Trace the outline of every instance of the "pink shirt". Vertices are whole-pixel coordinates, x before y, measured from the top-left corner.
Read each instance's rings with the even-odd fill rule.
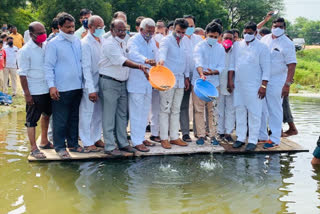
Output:
[[[4,68],[4,62],[6,57],[6,53],[4,49],[1,49],[0,52],[0,70],[3,70]]]

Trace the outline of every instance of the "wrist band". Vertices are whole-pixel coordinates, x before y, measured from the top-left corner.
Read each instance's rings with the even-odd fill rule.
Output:
[[[261,85],[262,88],[266,89],[267,87],[265,85]]]

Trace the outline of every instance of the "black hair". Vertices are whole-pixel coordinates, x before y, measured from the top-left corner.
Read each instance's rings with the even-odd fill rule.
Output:
[[[142,21],[145,17],[144,16],[140,16],[138,18],[137,16],[135,23],[137,28],[138,27],[139,27]]]
[[[17,28],[16,26],[12,25],[11,29],[12,27],[12,29]]]
[[[6,33],[2,33],[0,37],[2,39],[6,38],[8,35]]]
[[[223,27],[223,23],[222,23],[221,19],[217,18],[215,19],[214,19],[210,22],[212,23],[213,22],[217,23],[222,27]]]
[[[244,26],[244,29],[252,29],[254,31],[258,30],[257,29],[257,24],[255,22],[251,21],[247,22]]]
[[[237,29],[231,29],[231,30],[233,33],[234,36],[236,32],[237,33],[239,37],[240,35],[240,31]]]
[[[234,32],[231,30],[225,30],[222,34],[222,35],[227,34],[232,34],[234,37]]]
[[[207,32],[205,33],[211,33],[218,32],[219,34],[220,35],[222,31],[221,25],[215,22],[213,22],[209,23],[206,27],[205,31]]]
[[[189,25],[187,21],[183,18],[177,18],[174,22],[174,26],[175,28],[178,24],[182,29],[187,29]]]
[[[88,9],[81,9],[80,12],[80,17],[90,14],[92,14],[92,11]]]
[[[184,15],[183,18],[185,19],[189,18],[193,19],[194,23],[196,23],[195,17],[192,15]]]
[[[0,40],[0,44],[3,44],[3,40],[1,38]]]
[[[125,15],[126,16],[127,16],[125,12],[122,11],[118,11],[114,13],[113,18],[113,19],[117,19],[117,17],[121,14]]]
[[[115,23],[118,21],[123,21],[119,19],[114,19],[112,21],[111,20],[110,29],[114,29],[115,27]]]
[[[167,25],[167,28],[169,28],[174,25],[174,21],[169,21]]]
[[[284,23],[284,27],[286,27],[286,23],[284,18],[280,17],[279,18],[275,18],[277,19],[273,20],[272,24],[273,22],[273,24],[279,22],[281,23]]]
[[[260,29],[259,33],[264,34],[262,35],[267,35],[271,33],[271,32],[268,28],[264,27]]]
[[[7,40],[12,39],[13,41],[13,37],[9,36],[7,39]]]
[[[63,13],[59,13],[58,17],[57,15],[58,20],[58,24],[61,26],[63,26],[64,25],[66,21],[75,22],[75,20],[73,16],[65,12],[61,12]]]
[[[55,29],[59,29],[58,26],[59,25],[58,18],[54,18],[52,21],[51,26],[51,28]]]
[[[33,34],[34,30],[33,25],[30,24],[28,27],[29,32],[32,32]]]

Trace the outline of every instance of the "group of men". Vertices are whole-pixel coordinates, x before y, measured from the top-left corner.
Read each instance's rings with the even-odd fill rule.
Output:
[[[188,15],[177,19],[166,27],[163,21],[156,22],[150,18],[138,17],[136,21],[137,34],[128,33],[126,13],[119,11],[114,14],[109,33],[104,33],[105,25],[103,19],[85,8],[80,14],[81,28],[75,31],[75,20],[69,13],[59,13],[52,23],[52,33],[47,40],[45,28],[40,22],[32,22],[29,27],[30,40],[18,52],[19,75],[27,104],[26,124],[31,145],[31,155],[37,158],[46,158],[38,148],[35,141],[35,128],[42,114],[41,126],[42,130],[40,147],[44,149],[54,149],[61,158],[68,159],[70,155],[66,148],[71,152],[87,153],[100,151],[99,147],[103,147],[108,155],[119,156],[124,152],[146,152],[158,141],[164,149],[171,149],[171,145],[186,146],[191,142],[189,109],[190,103],[193,108],[194,122],[194,132],[198,145],[203,145],[207,139],[215,146],[224,141],[232,143],[235,149],[243,146],[249,134],[246,151],[253,151],[259,141],[265,143],[264,148],[272,148],[280,144],[283,117],[282,98],[287,97],[293,80],[296,62],[295,49],[293,44],[285,34],[285,20],[281,18],[274,19],[270,35],[264,35],[257,31],[257,25],[253,22],[249,22],[244,26],[243,39],[239,39],[240,33],[236,30],[223,30],[221,20],[215,19],[209,23],[204,30],[195,27],[195,17]],[[158,91],[152,88],[148,80],[150,67],[157,65],[165,66],[173,72],[177,83],[172,89],[165,91]],[[200,81],[210,81],[220,92],[216,107],[213,101],[209,102],[204,101],[195,95],[194,86]],[[48,141],[47,130],[52,116],[53,144]],[[146,127],[151,122],[151,142],[145,138]],[[130,123],[131,146],[128,141],[127,128]],[[235,142],[231,135],[235,129],[237,137]],[[83,148],[77,143],[80,136]],[[213,121],[218,123],[217,131]],[[100,139],[103,131],[104,142]],[[181,128],[182,138],[178,135]]]

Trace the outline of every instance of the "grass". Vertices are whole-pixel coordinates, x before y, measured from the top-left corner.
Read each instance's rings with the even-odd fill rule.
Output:
[[[307,49],[309,50],[298,51],[297,54],[297,58],[298,62],[294,79],[295,79],[295,84],[292,85],[292,91],[306,90],[314,92],[320,92],[320,49]]]
[[[12,104],[7,106],[5,105],[0,105],[0,117],[8,113],[14,112],[18,112],[26,110],[25,109],[25,101],[24,96],[18,86],[18,92],[16,96],[12,98],[13,102]],[[12,94],[11,92],[11,88],[9,88],[9,93],[7,94]]]

